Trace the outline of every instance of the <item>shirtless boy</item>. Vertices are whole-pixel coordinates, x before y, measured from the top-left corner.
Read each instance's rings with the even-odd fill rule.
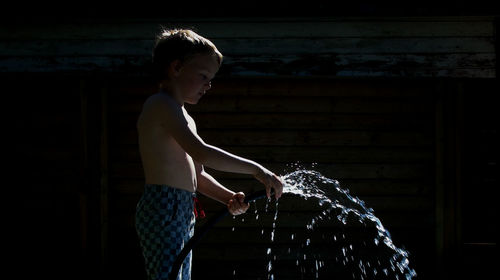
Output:
[[[277,199],[281,196],[283,187],[282,179],[256,162],[235,155],[204,142],[197,132],[195,123],[184,107],[185,103],[196,104],[211,86],[211,82],[222,62],[222,56],[213,43],[190,30],[163,30],[157,39],[153,52],[153,63],[159,83],[159,92],[149,97],[145,102],[137,123],[140,153],[145,175],[145,187],[143,196],[137,205],[136,216],[136,227],[145,260],[146,270],[149,279],[167,279],[176,257],[193,234],[195,221],[193,199],[197,191],[228,206],[229,212],[235,216],[247,211],[249,205],[244,202],[245,194],[241,192],[236,193],[224,187],[204,170],[204,166],[222,171],[252,175],[265,186],[269,198],[273,188]],[[179,272],[178,279],[191,279],[191,254],[189,254]]]

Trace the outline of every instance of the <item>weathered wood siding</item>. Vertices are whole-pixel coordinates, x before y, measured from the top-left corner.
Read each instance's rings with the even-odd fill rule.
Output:
[[[432,268],[423,259],[433,258],[435,251],[434,209],[435,159],[435,93],[432,83],[419,81],[407,82],[401,81],[345,80],[341,81],[318,79],[222,79],[214,80],[213,90],[197,105],[188,108],[197,122],[199,133],[207,142],[239,155],[255,160],[283,175],[292,170],[291,163],[300,162],[308,169],[313,162],[317,164],[313,169],[318,170],[328,177],[337,179],[355,195],[366,201],[393,235],[396,244],[405,246],[417,259],[412,257],[412,265],[416,265],[424,275]],[[312,202],[285,196],[280,203],[275,242],[270,242],[270,231],[274,210],[264,214],[264,204],[258,204],[259,221],[253,215],[243,216],[245,220],[227,218],[210,231],[203,241],[194,251],[194,275],[229,278],[235,269],[239,279],[253,279],[266,276],[267,250],[270,246],[279,258],[274,262],[276,275],[281,279],[295,279],[301,273],[295,264],[296,255],[285,253],[290,246],[295,251],[306,234],[305,225],[319,208]],[[143,175],[138,152],[135,123],[143,102],[155,89],[148,85],[124,83],[109,91],[110,232],[109,243],[112,258],[120,265],[127,263],[127,268],[140,271],[140,256],[133,227],[135,206],[143,189]],[[251,177],[207,170],[224,184],[235,190],[250,193],[263,187]],[[317,233],[311,238],[314,245],[330,263],[340,251],[331,246],[325,251],[327,244]],[[223,206],[212,200],[201,198],[210,215]],[[328,234],[340,230],[339,224],[332,223],[320,229],[319,233]],[[339,275],[347,272],[338,267],[329,272]],[[356,229],[352,229],[351,236],[363,235]],[[295,241],[289,240],[292,233],[297,235]],[[219,267],[214,272],[210,267]]]
[[[262,76],[290,75],[299,76],[373,77],[495,77],[494,17],[436,17],[432,18],[362,18],[286,19],[196,19],[179,21],[170,19],[102,22],[83,21],[76,23],[23,25],[18,23],[11,25],[3,25],[0,30],[0,72],[80,72],[117,73],[132,75],[144,75],[147,71],[154,37],[159,30],[159,25],[194,28],[214,42],[226,57],[220,75],[239,76],[257,75]]]
[[[444,271],[439,260],[457,260],[451,256],[464,252],[463,267],[477,261],[476,255],[488,256],[497,246],[491,240],[493,229],[483,225],[486,238],[460,226],[481,226],[471,216],[460,212],[463,204],[467,204],[465,183],[479,185],[474,176],[483,177],[483,169],[469,164],[476,161],[494,167],[498,158],[488,154],[499,135],[491,120],[476,128],[475,123],[490,115],[480,109],[486,104],[494,104],[491,83],[494,79],[400,79],[405,78],[496,78],[493,18],[489,17],[444,18],[217,20],[170,21],[173,26],[192,26],[214,41],[225,55],[225,61],[210,93],[196,106],[188,108],[197,122],[200,135],[209,143],[261,163],[277,173],[284,174],[291,169],[287,165],[299,161],[307,167],[312,163],[326,176],[337,179],[374,209],[393,236],[394,242],[410,251],[410,261],[421,279],[433,279],[435,271]],[[76,270],[80,278],[106,272],[113,278],[144,278],[144,270],[132,217],[143,186],[143,175],[138,154],[135,123],[143,101],[156,90],[146,77],[152,43],[159,24],[169,24],[167,20],[126,20],[122,22],[83,22],[70,24],[4,25],[0,27],[0,75],[4,94],[10,97],[7,110],[14,123],[15,177],[28,181],[20,189],[23,251],[30,250],[39,261],[31,272],[62,279]],[[271,243],[269,236],[274,212],[260,213],[260,219],[226,219],[208,234],[194,253],[194,276],[227,279],[236,271],[236,279],[266,278],[267,247],[279,256],[274,263],[276,277],[295,280],[300,273],[295,264],[295,256],[285,252],[296,244],[289,239],[294,232],[298,241],[307,233],[304,227],[315,210],[314,203],[285,197],[280,203],[275,242]],[[248,177],[209,170],[221,182],[236,190],[249,192],[262,188],[258,182]],[[329,249],[316,234],[310,244],[327,259],[339,253],[338,248]],[[460,117],[466,117],[466,127],[484,138],[488,146],[469,135],[460,134]],[[487,192],[497,184],[496,172],[489,172],[480,185]],[[328,270],[338,278],[349,277],[340,265]],[[209,215],[222,206],[204,198]],[[339,229],[335,225],[326,225],[320,233],[329,234]],[[475,145],[485,149],[485,156],[476,154]],[[476,195],[474,205],[481,205],[481,197]],[[350,234],[363,234],[359,229],[352,228]],[[465,102],[471,102],[473,110],[467,111]],[[460,170],[472,171],[461,177]]]

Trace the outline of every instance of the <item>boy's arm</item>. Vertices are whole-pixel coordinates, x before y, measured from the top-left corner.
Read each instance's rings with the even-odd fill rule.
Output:
[[[184,115],[181,107],[168,97],[163,97],[156,104],[154,109],[161,118],[162,125],[174,138],[179,144],[195,161],[212,168],[222,171],[246,174],[257,175],[263,167],[255,162],[232,154],[221,149],[206,143],[195,133],[188,127],[188,121]]]
[[[271,189],[275,189],[275,197],[278,198],[282,195],[283,183],[281,179],[273,173],[262,166],[253,161],[234,155],[216,147],[205,143],[199,136],[188,127],[188,122],[183,112],[183,108],[170,97],[164,96],[154,104],[155,115],[159,116],[162,125],[174,138],[179,145],[197,162],[217,170],[236,173],[251,174],[258,180],[265,185],[268,198],[270,197]]]
[[[235,193],[232,191],[226,188],[210,175],[211,174],[206,173],[202,165],[195,162],[196,171],[197,175],[197,191],[203,194],[208,197],[220,202],[224,204],[228,203]]]
[[[249,204],[244,202],[245,195],[242,193],[236,193],[226,188],[212,177],[211,175],[205,172],[203,166],[200,164],[195,162],[195,165],[197,177],[197,191],[205,195],[226,205],[229,211],[233,215],[238,215],[246,212],[249,208]]]

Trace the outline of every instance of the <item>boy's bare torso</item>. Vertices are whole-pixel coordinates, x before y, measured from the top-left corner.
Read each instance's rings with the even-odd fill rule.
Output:
[[[164,94],[158,93],[148,98],[145,102],[137,123],[140,153],[144,170],[146,184],[164,184],[173,187],[190,191],[195,193],[197,184],[196,179],[196,171],[194,162],[190,155],[187,154],[162,124],[161,111],[161,106],[156,106],[161,98],[168,98]],[[194,121],[188,114],[186,110],[182,108],[183,114],[188,122],[188,126],[195,135],[196,133],[196,126]]]

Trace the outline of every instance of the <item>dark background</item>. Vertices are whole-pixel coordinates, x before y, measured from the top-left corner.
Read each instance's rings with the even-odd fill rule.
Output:
[[[348,77],[339,75],[343,69],[319,68],[300,62],[269,70],[276,62],[258,63],[262,50],[256,48],[251,60],[229,54],[209,96],[198,106],[189,108],[197,122],[200,135],[210,143],[262,163],[283,174],[287,164],[298,161],[307,166],[314,162],[319,171],[342,182],[374,209],[391,233],[396,245],[402,244],[410,253],[410,265],[416,269],[419,279],[452,279],[458,276],[479,278],[493,276],[497,233],[497,211],[494,192],[498,184],[498,131],[497,124],[498,64],[496,59],[474,61],[476,72],[425,75],[434,69],[419,69],[401,73],[399,69],[413,69],[411,63],[388,67],[377,77],[369,76],[370,64],[346,66],[363,70]],[[457,21],[474,16],[491,17],[496,32],[499,15],[490,1],[425,1],[398,3],[362,1],[354,3],[312,2],[293,4],[284,1],[262,2],[228,2],[182,4],[165,2],[161,4],[136,3],[109,5],[94,2],[38,3],[5,3],[1,11],[3,43],[0,55],[3,60],[0,74],[6,129],[8,164],[4,185],[7,193],[6,227],[9,266],[16,278],[47,277],[54,279],[143,279],[142,262],[132,227],[132,212],[139,195],[142,180],[133,127],[141,102],[156,89],[148,76],[147,53],[137,63],[114,65],[105,70],[91,63],[66,66],[41,55],[38,70],[23,69],[24,60],[12,54],[8,33],[17,33],[16,25],[37,27],[44,24],[137,22],[138,18],[161,22],[210,18],[220,22],[251,18],[262,20],[283,18],[317,20],[330,17],[341,18],[456,17]],[[268,240],[259,240],[259,224],[239,224],[245,231],[236,236],[230,232],[234,222],[227,220],[219,225],[195,253],[193,279],[211,276],[229,279],[235,269],[239,279],[265,279],[263,265],[267,263],[260,254],[269,246]],[[314,207],[299,201],[282,202],[281,241],[291,232],[298,231]],[[250,192],[259,188],[251,178],[210,171],[223,183]],[[276,279],[300,279],[290,259],[276,263]],[[29,57],[38,57],[31,51],[31,37],[19,35],[16,42],[24,42]],[[217,204],[205,201],[209,215],[221,207]],[[343,279],[351,274],[335,269],[329,272]],[[498,55],[497,33],[490,38]],[[483,77],[480,71],[489,68],[495,75]],[[339,229],[334,224],[322,229],[326,232]],[[35,49],[51,52],[50,44]],[[303,67],[307,74],[296,74]],[[278,242],[276,248],[289,246]],[[376,70],[385,63],[371,66]],[[253,74],[238,69],[253,70]]]

